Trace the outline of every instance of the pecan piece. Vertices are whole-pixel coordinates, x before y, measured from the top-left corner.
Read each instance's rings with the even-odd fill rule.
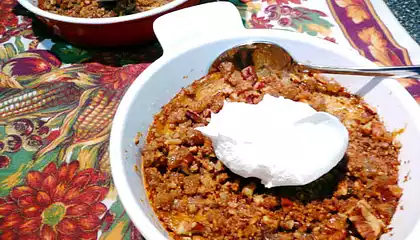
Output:
[[[189,167],[194,160],[194,156],[191,153],[188,148],[181,146],[183,147],[178,148],[174,148],[169,151],[168,156],[168,169],[170,170],[181,167],[182,169],[186,168],[190,168]]]
[[[262,225],[263,224],[270,228],[275,229],[277,229],[278,228],[279,220],[270,216],[264,215],[261,221]]]
[[[253,82],[257,80],[257,76],[255,70],[256,69],[252,66],[249,66],[247,67],[243,69],[242,68],[241,74],[244,80]]]
[[[233,71],[235,72],[231,73],[230,77],[226,79],[227,82],[233,86],[236,86],[237,85],[244,80],[242,77],[241,73],[238,71]]]
[[[235,69],[233,63],[229,62],[223,62],[218,66],[218,70],[223,73],[225,77],[230,77],[230,75]]]
[[[360,200],[357,204],[351,213],[349,219],[354,225],[359,233],[364,239],[369,240],[376,240],[383,230],[386,225],[372,213],[372,207],[364,200]]]
[[[201,123],[205,122],[204,120],[200,115],[195,112],[191,110],[187,110],[185,114],[187,118],[191,119],[194,123]]]
[[[259,90],[263,89],[265,87],[265,83],[263,82],[256,82],[253,86],[254,89]]]
[[[252,197],[253,194],[255,189],[256,189],[256,187],[255,183],[251,182],[251,183],[245,186],[242,190],[242,194],[246,195],[248,197]]]

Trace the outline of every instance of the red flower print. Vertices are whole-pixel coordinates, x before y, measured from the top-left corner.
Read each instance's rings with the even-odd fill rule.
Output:
[[[303,2],[300,0],[275,0],[279,6],[280,5],[292,3],[296,4],[300,4]],[[275,1],[270,0],[263,0],[263,2],[274,2]]]
[[[279,20],[279,19],[281,16],[280,11],[280,7],[277,5],[268,5],[264,11],[264,12],[267,16],[268,20]]]
[[[22,18],[23,22],[12,28],[8,30],[5,29],[5,32],[2,34],[0,34],[0,43],[6,42],[7,41],[12,37],[21,36],[28,39],[36,39],[35,35],[33,34],[32,25],[32,19],[24,17]],[[2,26],[0,22],[0,27]]]
[[[0,169],[7,168],[9,166],[10,162],[11,161],[9,157],[4,155],[0,155]],[[0,151],[2,150],[1,147],[2,143],[0,141]]]
[[[9,10],[13,9],[16,4],[17,6],[17,0],[4,0],[0,1],[0,10]]]
[[[332,37],[326,37],[323,39],[331,42],[336,43],[336,39]]]
[[[101,229],[105,232],[108,231],[115,219],[115,216],[109,209],[104,215],[102,218],[102,224],[100,224],[104,227]]]
[[[281,6],[280,9],[280,14],[282,15],[286,15],[286,16],[291,14],[292,10],[292,8],[288,6]]]
[[[267,28],[271,28],[274,26],[270,24],[269,25],[270,20],[266,19],[263,17],[257,17],[257,16],[254,12],[251,17],[250,24],[253,28],[262,28],[262,29]]]
[[[109,89],[113,89],[115,90],[122,89],[130,85],[137,77],[140,73],[146,69],[149,64],[143,64],[129,65],[119,68],[112,67],[103,65],[98,63],[91,63],[87,64],[85,70],[91,73],[95,73],[101,76],[98,79],[99,84]]]
[[[274,5],[269,5],[265,8],[264,13],[267,14],[267,18],[270,20],[281,20],[281,18],[297,19],[303,16],[303,12],[302,12],[297,9],[292,8],[289,6],[280,6],[276,4],[272,4]]]
[[[137,229],[131,222],[129,226],[129,227],[131,231],[130,238],[130,240],[144,240],[143,236],[141,234]]]
[[[18,26],[18,19],[14,13],[12,13],[13,7],[17,4],[17,0],[4,0],[0,1],[0,35],[2,35],[6,32],[7,28],[14,27]]]
[[[99,217],[108,209],[102,202],[109,189],[99,185],[105,180],[103,175],[91,168],[83,170],[79,170],[79,161],[74,161],[68,164],[63,162],[57,170],[56,163],[49,163],[42,172],[36,171],[29,172],[26,179],[26,185],[18,186],[12,189],[8,197],[0,200],[0,215],[4,216],[0,224],[0,229],[3,238],[10,239],[96,239],[101,222]]]
[[[94,73],[106,74],[115,71],[117,68],[105,65],[103,65],[99,63],[90,63],[85,65],[85,70],[88,72],[96,74]]]
[[[18,25],[18,19],[15,14],[11,13],[13,12],[8,12],[1,10],[0,11],[0,35],[4,34],[4,33],[6,30],[6,28],[15,27]]]
[[[280,25],[284,27],[287,27],[292,25],[292,19],[288,17],[284,17],[280,18],[278,22],[279,24]]]
[[[298,18],[302,16],[304,14],[300,11],[295,9],[292,9],[290,15],[292,18]]]

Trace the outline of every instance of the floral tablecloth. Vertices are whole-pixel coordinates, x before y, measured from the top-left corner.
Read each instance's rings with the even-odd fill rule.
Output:
[[[75,47],[51,35],[39,21],[17,4],[15,0],[0,0],[0,239],[142,239],[141,235],[132,224],[120,202],[111,177],[108,150],[111,123],[121,97],[139,73],[162,54],[158,43],[117,49],[83,49]],[[395,20],[382,1],[356,0],[262,0],[248,1],[231,0],[241,12],[244,24],[251,28],[268,28],[298,32],[331,41],[346,47],[353,47],[366,57],[381,66],[420,64],[420,49]],[[401,84],[420,102],[420,84],[410,79],[400,79]]]

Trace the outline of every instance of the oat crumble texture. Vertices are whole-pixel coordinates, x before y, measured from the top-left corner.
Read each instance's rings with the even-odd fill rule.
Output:
[[[144,178],[149,200],[156,214],[173,239],[189,239],[193,240],[212,239],[263,239],[267,240],[282,239],[326,239],[331,240],[360,239],[375,240],[385,233],[397,206],[402,190],[397,184],[399,163],[398,158],[400,146],[394,145],[394,135],[385,129],[376,112],[359,97],[349,93],[335,81],[326,79],[316,75],[303,74],[297,68],[275,74],[262,64],[247,67],[241,71],[235,70],[230,62],[222,62],[218,69],[182,90],[155,116],[148,133],[142,153]],[[227,169],[215,155],[211,140],[203,136],[196,128],[208,124],[211,112],[219,112],[225,100],[255,104],[259,102],[266,93],[276,97],[280,96],[309,104],[318,111],[325,111],[339,118],[349,132],[349,145],[345,156],[336,167],[319,179],[305,186],[265,188],[258,179],[240,177]]]

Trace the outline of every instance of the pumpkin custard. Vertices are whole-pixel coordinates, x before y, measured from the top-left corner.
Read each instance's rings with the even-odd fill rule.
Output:
[[[400,147],[393,134],[385,129],[376,112],[359,97],[349,93],[336,82],[311,73],[304,73],[298,69],[276,72],[257,64],[236,71],[231,62],[221,62],[219,67],[206,76],[183,89],[155,115],[142,150],[142,169],[149,200],[157,216],[172,238],[186,240],[248,239],[275,240],[303,239],[354,240],[360,239],[374,240],[390,230],[388,227],[403,191],[397,184],[399,163],[398,158]],[[258,104],[266,94],[306,103],[316,110],[329,113],[340,119],[350,134],[347,152],[337,166],[317,180],[303,186],[294,186],[265,188],[257,178],[244,178],[231,172],[215,155],[211,140],[194,128],[205,126],[209,123],[211,114],[219,112],[225,101]]]

